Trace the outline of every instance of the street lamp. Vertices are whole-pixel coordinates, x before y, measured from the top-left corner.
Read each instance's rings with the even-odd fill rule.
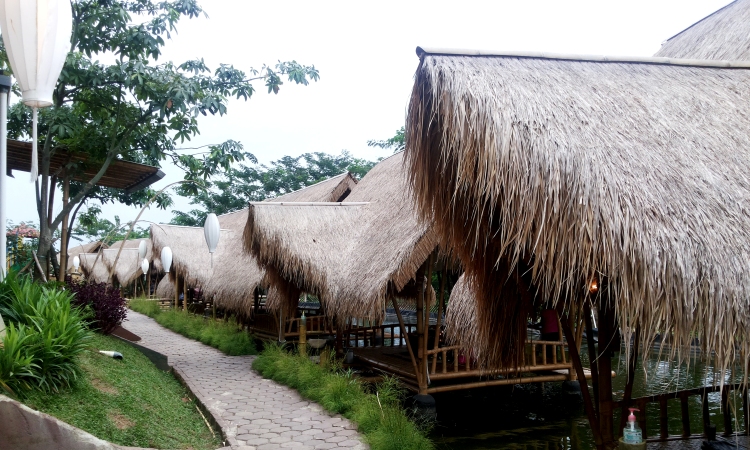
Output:
[[[204,234],[208,248],[209,252],[211,255],[211,267],[213,267],[213,254],[215,251],[219,241],[220,233],[220,225],[217,217],[215,213],[210,213],[206,218],[204,225]]]
[[[31,163],[31,182],[36,181],[38,173],[37,134],[37,108],[52,106],[54,89],[70,49],[72,30],[72,8],[69,0],[0,0],[0,28],[11,68],[21,88],[23,103],[32,108],[33,125],[32,130],[33,141]]]

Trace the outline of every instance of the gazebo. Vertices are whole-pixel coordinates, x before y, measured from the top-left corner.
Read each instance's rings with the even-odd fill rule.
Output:
[[[750,63],[648,58],[615,58],[430,49],[417,48],[419,63],[408,111],[406,161],[421,217],[434,222],[439,242],[461,261],[474,305],[475,337],[467,339],[487,365],[518,360],[527,339],[521,331],[529,313],[523,298],[505,295],[510,291],[525,291],[556,304],[568,343],[576,339],[568,318],[578,313],[588,323],[592,306],[599,314],[599,345],[589,342],[594,398],[592,402],[584,377],[580,376],[586,409],[599,448],[612,446],[618,427],[613,424],[613,410],[656,402],[664,419],[657,438],[667,439],[667,397],[631,399],[636,350],[652,346],[657,333],[669,334],[674,357],[687,358],[695,337],[720,370],[745,369],[750,361],[750,285],[747,274],[750,270],[750,107],[744,94],[750,85]],[[631,359],[631,374],[622,400],[614,402],[609,375],[612,342],[619,327]],[[683,402],[683,436],[690,435],[687,398],[694,395],[703,397],[705,426],[708,422],[707,394],[722,387],[707,386],[701,390],[671,393]],[[584,372],[575,346],[569,347],[577,373]],[[743,401],[747,424],[747,394]]]

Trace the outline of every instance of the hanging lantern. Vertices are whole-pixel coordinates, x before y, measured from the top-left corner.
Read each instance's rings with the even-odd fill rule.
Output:
[[[145,280],[147,274],[149,270],[149,264],[148,260],[144,258],[142,261],[141,265],[141,269],[143,273]]]
[[[163,247],[161,253],[161,260],[164,270],[165,273],[169,273],[171,267],[172,261],[172,252],[170,248],[168,247]]]
[[[146,257],[147,251],[147,245],[145,240],[142,240],[139,245],[139,259],[143,259]]]
[[[220,227],[219,222],[217,217],[214,213],[210,213],[206,218],[204,225],[204,234],[208,248],[209,252],[211,255],[211,267],[213,267],[213,254],[217,247],[219,241],[220,233]]]
[[[37,139],[37,109],[53,105],[53,92],[69,51],[72,31],[72,12],[70,0],[0,0],[0,28],[12,71],[22,91],[22,102],[32,108],[33,115],[32,138],[33,136],[31,179],[36,180],[38,172]]]
[[[73,261],[74,273],[78,273],[80,265],[80,260],[79,256],[75,256],[73,259]]]

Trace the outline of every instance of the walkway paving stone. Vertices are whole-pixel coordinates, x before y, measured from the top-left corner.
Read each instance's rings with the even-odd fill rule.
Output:
[[[250,367],[255,356],[228,356],[213,348],[184,337],[161,326],[149,317],[129,310],[124,327],[141,337],[139,344],[166,355],[170,364],[192,391],[207,408],[224,432],[232,450],[258,450],[291,448],[301,450],[341,448],[364,450],[368,448],[362,441],[354,424],[341,416],[328,413],[320,406],[301,397],[297,391],[262,377]]]

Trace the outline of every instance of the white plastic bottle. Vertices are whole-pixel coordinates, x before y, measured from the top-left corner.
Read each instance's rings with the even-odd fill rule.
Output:
[[[642,431],[637,422],[633,411],[640,411],[636,408],[629,408],[630,414],[628,417],[628,421],[626,426],[623,430],[623,442],[627,444],[641,444],[643,441],[642,435]]]

